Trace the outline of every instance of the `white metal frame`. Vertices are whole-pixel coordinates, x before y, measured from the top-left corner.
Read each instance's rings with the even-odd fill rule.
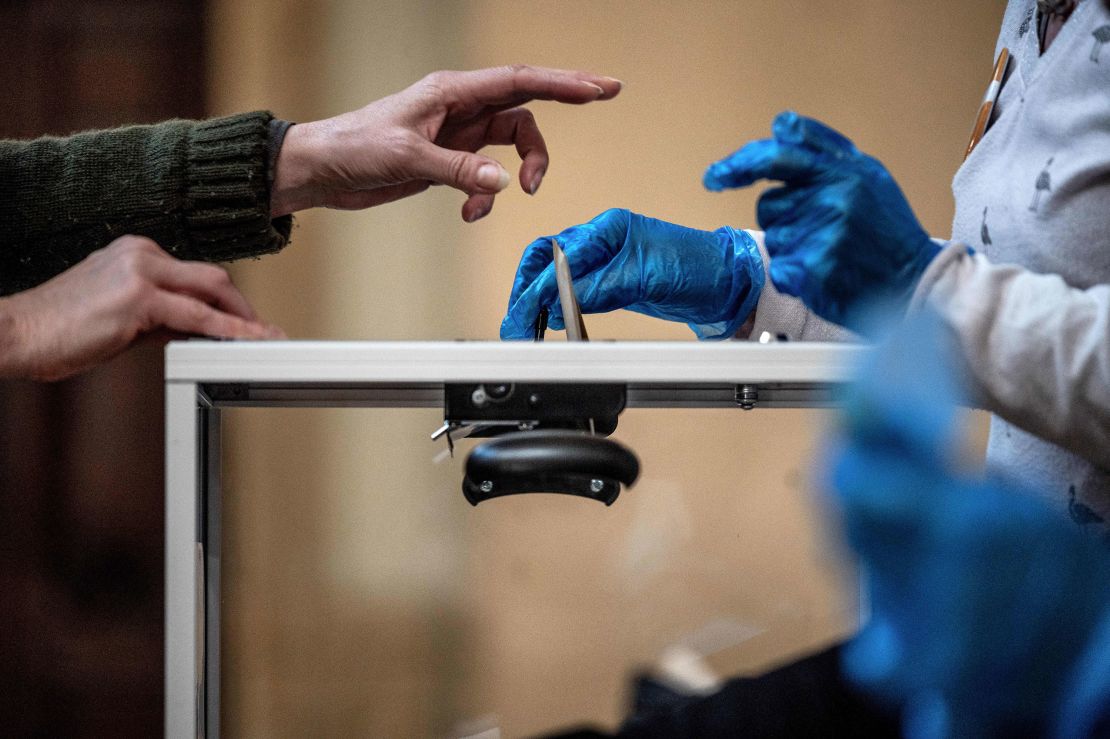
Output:
[[[373,342],[222,342],[197,340],[171,343],[166,350],[165,732],[169,737],[219,736],[220,683],[220,410],[224,407],[441,407],[444,382],[602,382],[627,384],[629,407],[823,407],[834,403],[833,388],[847,379],[860,348],[834,344],[722,342],[625,343]]]

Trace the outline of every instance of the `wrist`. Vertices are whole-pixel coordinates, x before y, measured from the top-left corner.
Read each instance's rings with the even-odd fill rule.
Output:
[[[0,378],[24,378],[28,376],[25,370],[26,337],[27,333],[25,322],[21,319],[13,297],[0,298]]]
[[[286,132],[274,163],[270,205],[271,217],[275,218],[313,207],[318,204],[315,158],[317,146],[315,127],[310,123],[291,126]]]
[[[932,263],[942,251],[942,247],[926,235],[923,235],[923,241],[907,264],[901,284],[896,283],[899,296],[904,294],[907,307],[910,300],[915,293],[922,278]]]
[[[725,340],[733,338],[747,326],[748,335],[754,325],[754,312],[765,282],[762,256],[756,241],[748,232],[725,226],[712,233],[720,240],[725,267],[731,274],[727,295],[722,296],[724,300],[721,320],[710,323],[688,324],[699,339]]]

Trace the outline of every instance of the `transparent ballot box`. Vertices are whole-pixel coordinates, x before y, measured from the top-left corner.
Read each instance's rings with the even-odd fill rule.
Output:
[[[172,343],[167,351],[166,731],[168,736],[531,736],[587,724],[611,728],[627,713],[636,679],[642,675],[680,692],[705,694],[729,676],[757,673],[850,634],[858,620],[858,588],[813,478],[837,385],[846,378],[857,348],[803,344],[591,343],[587,344],[222,342]],[[488,438],[456,438],[450,455],[446,437],[429,438],[445,421],[445,398],[452,388],[494,385],[620,385],[627,405],[611,438],[637,455],[640,477],[611,504],[567,494],[516,494],[471,505],[461,491],[468,455]]]

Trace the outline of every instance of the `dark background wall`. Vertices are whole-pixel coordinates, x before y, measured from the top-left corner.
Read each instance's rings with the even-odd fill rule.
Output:
[[[56,384],[0,382],[0,716],[8,736],[153,736],[162,731],[163,534],[161,346],[142,346],[80,378]],[[6,0],[0,4],[0,137],[23,137],[203,115],[203,3],[196,0]]]

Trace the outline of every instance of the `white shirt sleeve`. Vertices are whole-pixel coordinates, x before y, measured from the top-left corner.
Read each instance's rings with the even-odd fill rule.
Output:
[[[975,402],[1011,423],[1075,453],[1104,468],[1110,468],[1110,285],[1102,284],[1083,290],[1072,288],[1056,275],[1034,273],[1014,265],[993,264],[981,255],[971,255],[963,244],[954,243],[945,248],[926,269],[911,301],[911,310],[927,305],[938,313],[956,341]]]

